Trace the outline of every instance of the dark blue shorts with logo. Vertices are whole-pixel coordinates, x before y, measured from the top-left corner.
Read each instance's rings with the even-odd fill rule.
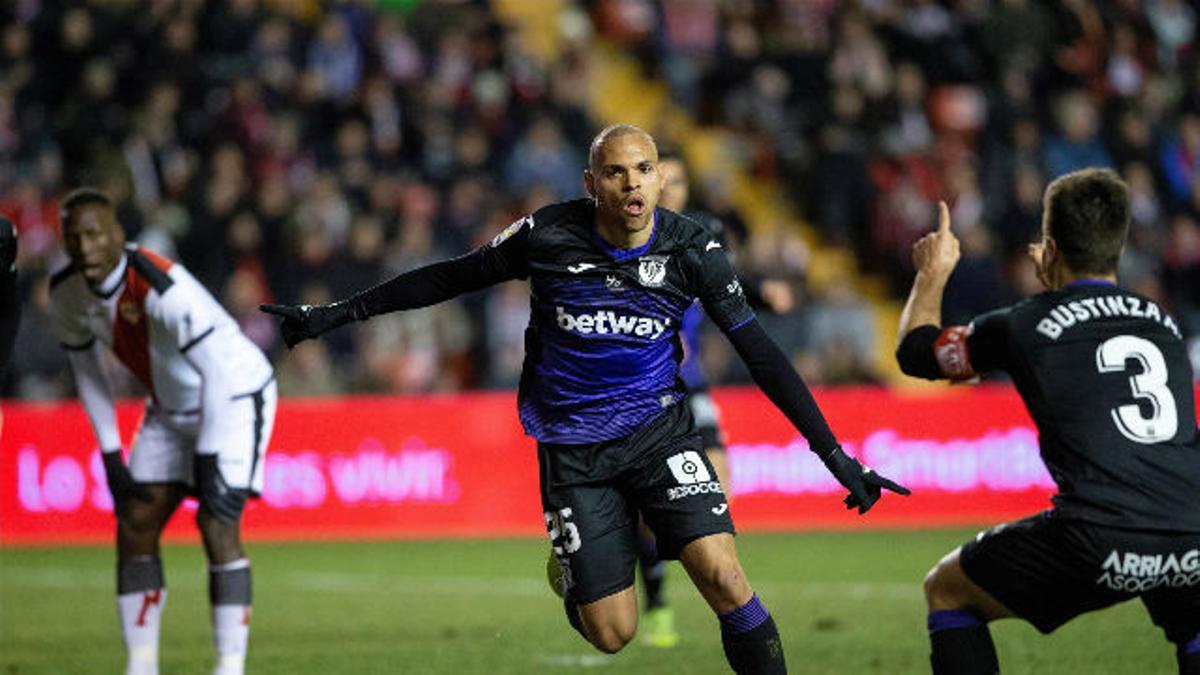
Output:
[[[573,600],[583,605],[633,586],[639,547],[637,532],[640,515],[656,536],[659,555],[663,560],[677,559],[682,548],[698,538],[719,533],[734,533],[729,507],[687,405],[675,404],[631,436],[590,444],[538,444],[541,496],[549,538],[564,572],[565,582]]]
[[[1028,518],[1001,525],[984,532],[961,548],[960,563],[968,577],[1021,619],[1025,619],[1043,633],[1049,633],[1080,614],[1140,596],[1154,622],[1172,642],[1188,641],[1200,633],[1200,533],[1190,533],[1121,529],[1063,517],[1051,509]]]

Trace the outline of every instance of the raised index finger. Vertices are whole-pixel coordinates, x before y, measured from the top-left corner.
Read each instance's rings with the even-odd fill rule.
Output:
[[[938,201],[939,219],[938,233],[950,233],[950,213],[947,205],[945,201]]]

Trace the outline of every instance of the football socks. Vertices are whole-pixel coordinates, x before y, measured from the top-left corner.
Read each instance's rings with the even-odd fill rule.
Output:
[[[785,660],[779,633],[768,611],[755,594],[746,604],[728,613],[718,615],[721,628],[722,641],[727,660],[733,671],[739,675],[778,675],[787,673]]]
[[[927,623],[932,651],[930,659],[934,675],[993,675],[999,672],[998,658],[986,622],[973,613],[963,610],[940,610],[929,613]]]
[[[212,605],[212,619],[214,646],[218,657],[218,664],[215,672],[224,675],[237,675],[243,671],[245,657],[247,653],[251,604],[251,573],[249,560],[243,558],[226,564],[210,566],[209,592]]]
[[[142,556],[119,562],[117,574],[117,601],[123,636],[127,651],[126,675],[156,675],[158,671],[158,651],[161,616],[167,597],[160,558],[156,556]]]

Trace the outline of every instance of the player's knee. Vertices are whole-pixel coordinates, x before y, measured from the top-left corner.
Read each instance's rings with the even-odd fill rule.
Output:
[[[132,502],[117,514],[118,527],[135,536],[146,535],[155,535],[161,526],[164,518],[156,504],[137,503],[139,502]]]
[[[155,552],[161,528],[162,519],[158,514],[147,508],[131,508],[123,511],[117,518],[117,542],[119,552],[123,555],[146,555]]]
[[[924,579],[923,588],[927,604],[930,610],[955,609],[961,608],[964,604],[966,599],[963,595],[961,585],[958,581],[953,566],[944,558],[928,571]]]
[[[697,586],[703,586],[702,591],[706,591],[706,597],[713,596],[729,600],[734,608],[740,604],[736,601],[742,598],[748,590],[748,585],[744,571],[736,559],[719,562],[711,566],[700,576],[696,578]]]
[[[614,654],[622,650],[628,643],[632,641],[636,633],[636,621],[620,621],[616,622],[607,622],[598,626],[588,627],[588,639],[595,648],[605,653]]]

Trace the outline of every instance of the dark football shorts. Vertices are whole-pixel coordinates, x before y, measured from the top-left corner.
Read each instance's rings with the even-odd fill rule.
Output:
[[[1016,615],[1028,621],[1042,632],[1048,634],[1074,617],[1139,596],[1155,622],[1172,642],[1190,641],[1200,630],[1200,533],[1186,533],[1120,529],[1061,517],[1052,510],[1015,522],[1004,524],[982,533],[962,547],[959,561],[968,577]]]
[[[735,533],[729,508],[687,406],[674,405],[629,437],[589,444],[538,444],[542,501],[548,533],[563,570],[565,584],[575,603],[586,604],[633,586],[638,552],[638,513],[656,536],[660,559],[677,559],[681,548],[700,537],[720,533]]]
[[[719,425],[720,419],[720,412],[708,391],[703,390],[689,392],[687,399],[699,433],[701,438],[702,445],[706,450],[725,451],[725,445],[724,438]]]

